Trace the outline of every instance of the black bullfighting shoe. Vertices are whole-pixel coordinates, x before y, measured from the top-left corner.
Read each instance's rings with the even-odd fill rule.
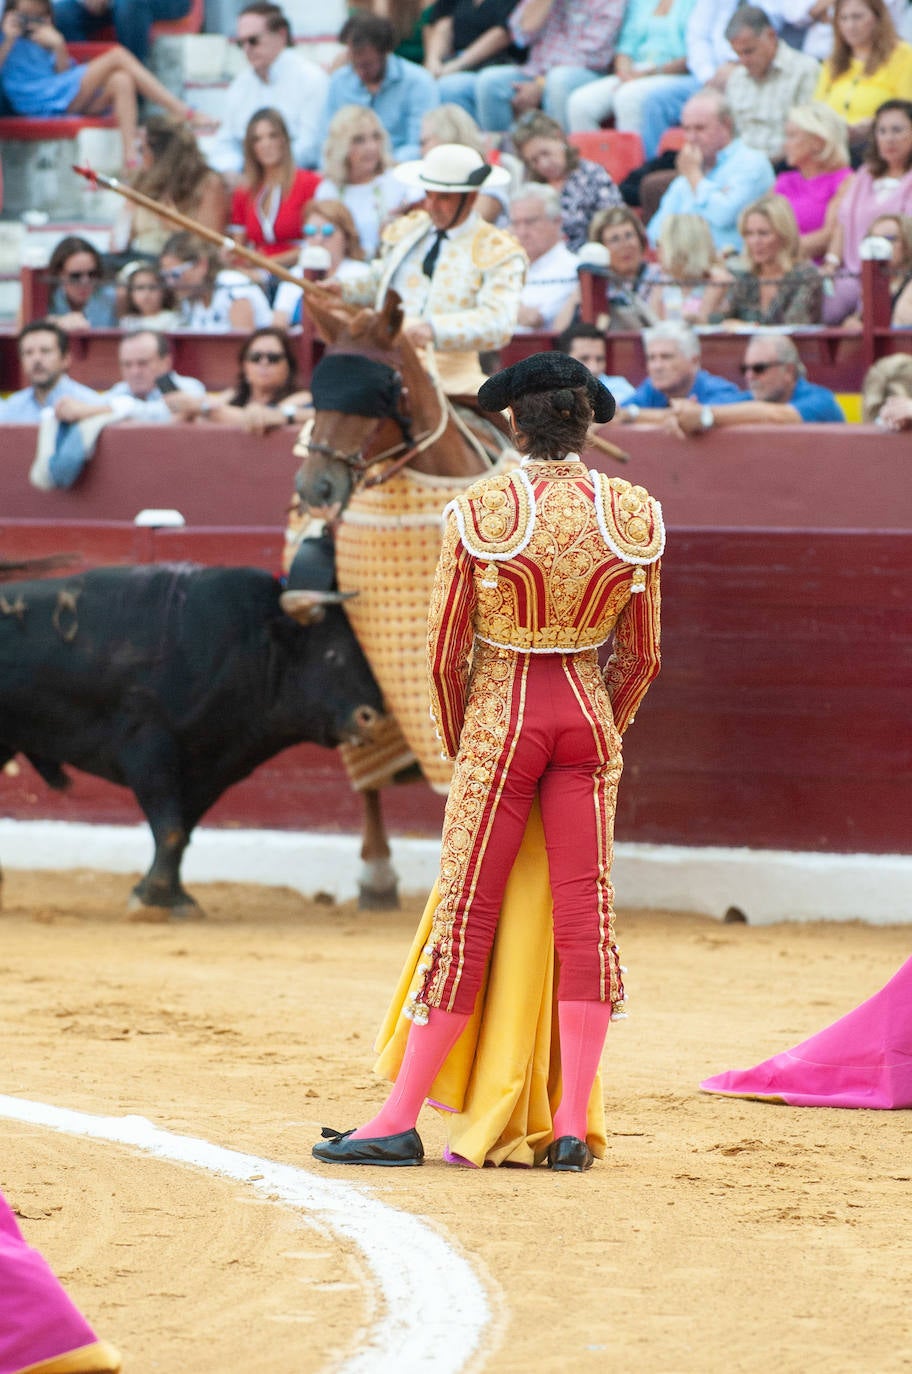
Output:
[[[327,1163],[404,1167],[422,1165],[424,1158],[423,1144],[415,1128],[398,1134],[382,1137],[352,1139],[352,1130],[343,1133],[324,1127],[322,1131],[323,1140],[312,1147],[313,1157]]]
[[[582,1172],[592,1167],[594,1158],[585,1141],[573,1136],[562,1136],[549,1145],[546,1156],[548,1168],[554,1171],[573,1172]]]

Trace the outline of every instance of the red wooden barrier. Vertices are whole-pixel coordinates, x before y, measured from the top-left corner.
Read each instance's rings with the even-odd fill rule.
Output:
[[[663,569],[663,670],[640,710],[626,746],[626,774],[617,817],[617,838],[645,842],[851,852],[911,853],[908,818],[912,811],[912,730],[907,717],[912,649],[912,538],[908,532],[872,533],[865,529],[673,528]],[[213,824],[358,830],[360,810],[334,755],[304,745],[277,757],[223,798],[207,820]],[[131,527],[99,524],[54,527],[1,522],[0,548],[5,556],[82,548],[90,562],[182,558],[274,566],[280,536],[273,530],[143,531],[141,548]],[[10,815],[125,821],[137,818],[135,806],[124,793],[80,775],[72,792],[62,798],[49,792],[25,764],[17,777],[0,776],[0,806]],[[438,834],[443,803],[421,784],[389,791],[387,810],[394,831],[429,835]]]
[[[585,456],[590,464],[642,484],[663,501],[669,522],[679,527],[755,526],[789,528],[831,528],[912,529],[912,484],[909,480],[909,437],[868,426],[811,425],[717,430],[684,442],[655,429],[611,425],[605,434],[631,454],[630,464],[620,465],[593,450]],[[297,463],[292,454],[295,431],[283,429],[261,438],[216,425],[136,426],[118,423],[102,431],[94,458],[72,490],[40,492],[27,482],[37,434],[33,426],[0,427],[0,518],[39,520],[56,523],[92,519],[131,521],[141,508],[179,507],[189,525],[283,526]]]

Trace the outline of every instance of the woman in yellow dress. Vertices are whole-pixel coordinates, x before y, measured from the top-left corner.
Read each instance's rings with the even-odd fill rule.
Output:
[[[822,65],[814,98],[827,104],[843,118],[849,127],[850,146],[856,153],[852,164],[857,166],[866,141],[872,129],[876,112],[885,101],[897,98],[907,99],[912,91],[912,45],[900,40],[884,0],[836,0],[833,16],[834,43],[832,52]]]
[[[665,542],[660,507],[642,488],[586,470],[579,457],[590,424],[612,418],[614,398],[579,362],[556,352],[529,357],[489,379],[478,393],[484,410],[510,410],[522,467],[482,479],[446,508],[444,538],[429,614],[428,663],[432,714],[446,754],[456,760],[443,828],[440,877],[426,917],[417,969],[410,963],[394,1007],[411,1021],[392,1091],[377,1116],[353,1132],[326,1131],[312,1153],[326,1163],[420,1165],[425,1153],[414,1125],[425,1099],[456,1110],[462,1120],[449,1149],[473,1163],[544,1160],[557,1171],[582,1172],[605,1147],[591,1100],[609,1020],[623,1010],[624,994],[610,880],[617,787],[621,772],[621,738],[659,667],[659,563]],[[553,910],[553,945],[559,965],[556,1021],[561,1065],[559,1086],[550,1056],[550,932],[547,923],[528,926],[510,911],[509,884],[522,883],[524,868],[546,854]],[[516,995],[500,967],[507,941],[532,950],[539,973]],[[498,1063],[497,1048],[485,1044],[489,1023],[509,1019],[523,1001],[515,1031],[527,1049]],[[614,633],[614,651],[603,674],[596,650]],[[395,1069],[401,1047],[392,1047],[380,1065]]]

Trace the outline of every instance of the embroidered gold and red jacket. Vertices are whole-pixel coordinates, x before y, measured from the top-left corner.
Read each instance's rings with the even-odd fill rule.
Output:
[[[587,469],[574,454],[559,462],[528,462],[519,470],[482,479],[446,507],[444,538],[429,611],[428,668],[432,717],[448,757],[457,754],[470,685],[472,648],[476,639],[520,653],[578,652],[599,647],[614,633],[613,651],[604,674],[617,729],[625,732],[660,665],[660,610],[659,561],[665,546],[661,506],[640,486]]]

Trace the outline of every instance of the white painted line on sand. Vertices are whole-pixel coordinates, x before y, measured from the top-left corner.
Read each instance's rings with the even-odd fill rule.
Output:
[[[492,1327],[492,1313],[484,1288],[470,1265],[434,1229],[415,1217],[384,1205],[359,1188],[300,1169],[164,1130],[140,1116],[102,1117],[0,1094],[0,1116],[62,1132],[134,1147],[161,1159],[196,1167],[236,1180],[299,1210],[359,1248],[382,1299],[376,1323],[359,1338],[358,1348],[337,1368],[337,1374],[399,1374],[433,1370],[435,1374],[460,1374],[479,1350],[481,1338]]]
[[[863,920],[878,924],[906,924],[912,911],[912,854],[851,854],[643,844],[618,842],[612,876],[620,909],[650,908],[723,917],[730,906],[742,909],[752,924],[813,920]],[[361,839],[354,835],[201,827],[195,831],[183,865],[184,883],[220,881],[285,885],[308,896],[325,891],[341,902],[357,897]],[[152,860],[152,844],[149,827],[0,819],[0,860],[7,869],[57,870],[88,867],[110,872],[143,872]],[[392,858],[402,894],[426,894],[438,874],[440,841],[410,837],[391,837]]]

